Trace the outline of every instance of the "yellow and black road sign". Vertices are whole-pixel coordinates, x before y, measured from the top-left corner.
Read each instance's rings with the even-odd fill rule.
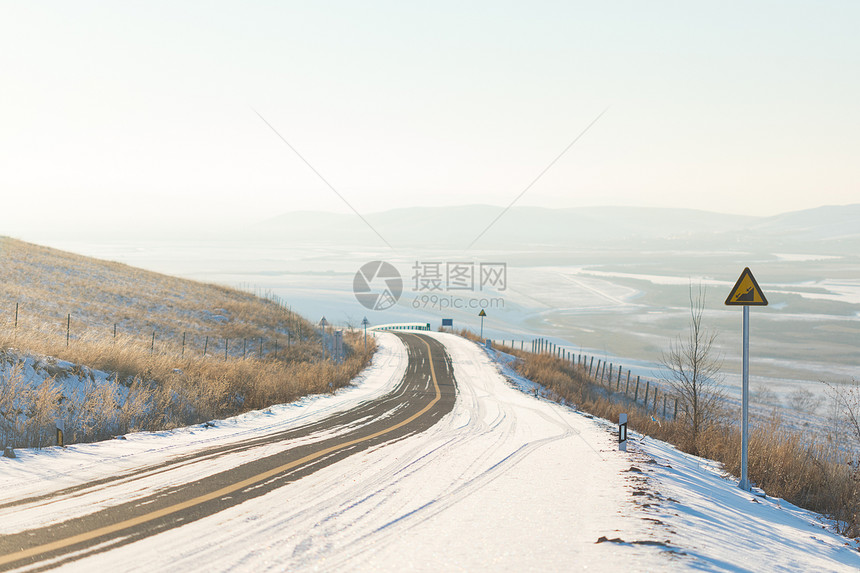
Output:
[[[485,311],[482,309],[479,314],[478,316],[483,317],[487,316],[486,315]]]
[[[748,267],[746,267],[727,298],[725,302],[726,305],[743,306],[767,306],[768,302],[763,292]]]

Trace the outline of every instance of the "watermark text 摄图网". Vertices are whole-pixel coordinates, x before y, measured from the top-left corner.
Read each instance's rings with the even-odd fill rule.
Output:
[[[507,264],[502,262],[438,261],[417,261],[412,266],[411,284],[414,295],[411,306],[416,309],[501,309],[505,306],[503,297],[471,297],[468,293],[483,294],[500,293],[508,289]],[[353,291],[359,303],[369,309],[379,311],[386,310],[396,305],[403,292],[403,280],[397,269],[389,262],[378,260],[364,264],[356,273],[353,282]]]
[[[430,294],[422,294],[414,298],[411,304],[412,308],[419,309],[446,310],[446,309],[465,310],[471,309],[475,310],[480,309],[502,309],[506,306],[503,298],[499,297],[468,298],[450,295]]]
[[[503,291],[507,289],[507,265],[503,262],[493,262],[483,263],[452,261],[443,262],[435,261],[416,261],[412,268],[413,291],[418,292],[464,291],[482,291],[491,289],[495,291]]]

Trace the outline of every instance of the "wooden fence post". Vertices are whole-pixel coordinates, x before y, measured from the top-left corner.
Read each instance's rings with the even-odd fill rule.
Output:
[[[67,317],[67,329],[66,344],[67,348],[69,346],[70,334],[70,314],[68,314]]]
[[[638,400],[638,396],[640,380],[640,376],[638,374],[637,376],[635,389],[634,400],[635,404]]]
[[[186,341],[186,332],[183,332],[181,357],[182,355],[184,358],[184,356]]]
[[[227,338],[225,338],[225,353],[224,358],[225,362],[227,361],[228,353],[228,349],[229,339]]]
[[[632,371],[628,370],[626,384],[625,395],[629,395],[629,390],[630,382],[631,372]]]
[[[209,336],[207,335],[205,338],[204,348],[203,355],[205,357],[207,352],[208,346],[208,340]]]
[[[151,356],[154,352],[154,344],[156,333],[157,332],[153,331],[151,341]]]
[[[648,405],[648,401],[650,386],[650,380],[646,380],[646,388],[645,392],[644,405],[647,412]]]

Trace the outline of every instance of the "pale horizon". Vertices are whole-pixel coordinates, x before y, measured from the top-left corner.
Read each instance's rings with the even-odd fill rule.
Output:
[[[293,211],[349,212],[342,198],[363,214],[419,205],[511,204],[551,208],[604,206],[675,207],[755,217],[859,201],[860,77],[855,72],[860,43],[852,25],[860,18],[860,6],[850,2],[831,3],[826,11],[793,4],[748,3],[739,8],[651,3],[620,6],[542,3],[501,8],[494,3],[438,3],[430,7],[345,2],[328,5],[231,3],[53,4],[48,9],[28,4],[6,5],[0,29],[5,88],[0,95],[0,161],[5,205],[1,221],[4,234],[29,233],[33,226],[122,226],[130,219],[158,227],[219,225],[229,221],[250,222]]]

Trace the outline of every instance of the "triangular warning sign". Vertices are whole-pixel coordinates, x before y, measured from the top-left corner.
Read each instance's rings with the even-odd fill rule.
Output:
[[[745,268],[726,300],[725,305],[746,306],[767,306],[768,302],[765,296],[751,272],[749,268]]]
[[[485,317],[486,315],[485,311],[482,309],[479,314],[480,317]]]

